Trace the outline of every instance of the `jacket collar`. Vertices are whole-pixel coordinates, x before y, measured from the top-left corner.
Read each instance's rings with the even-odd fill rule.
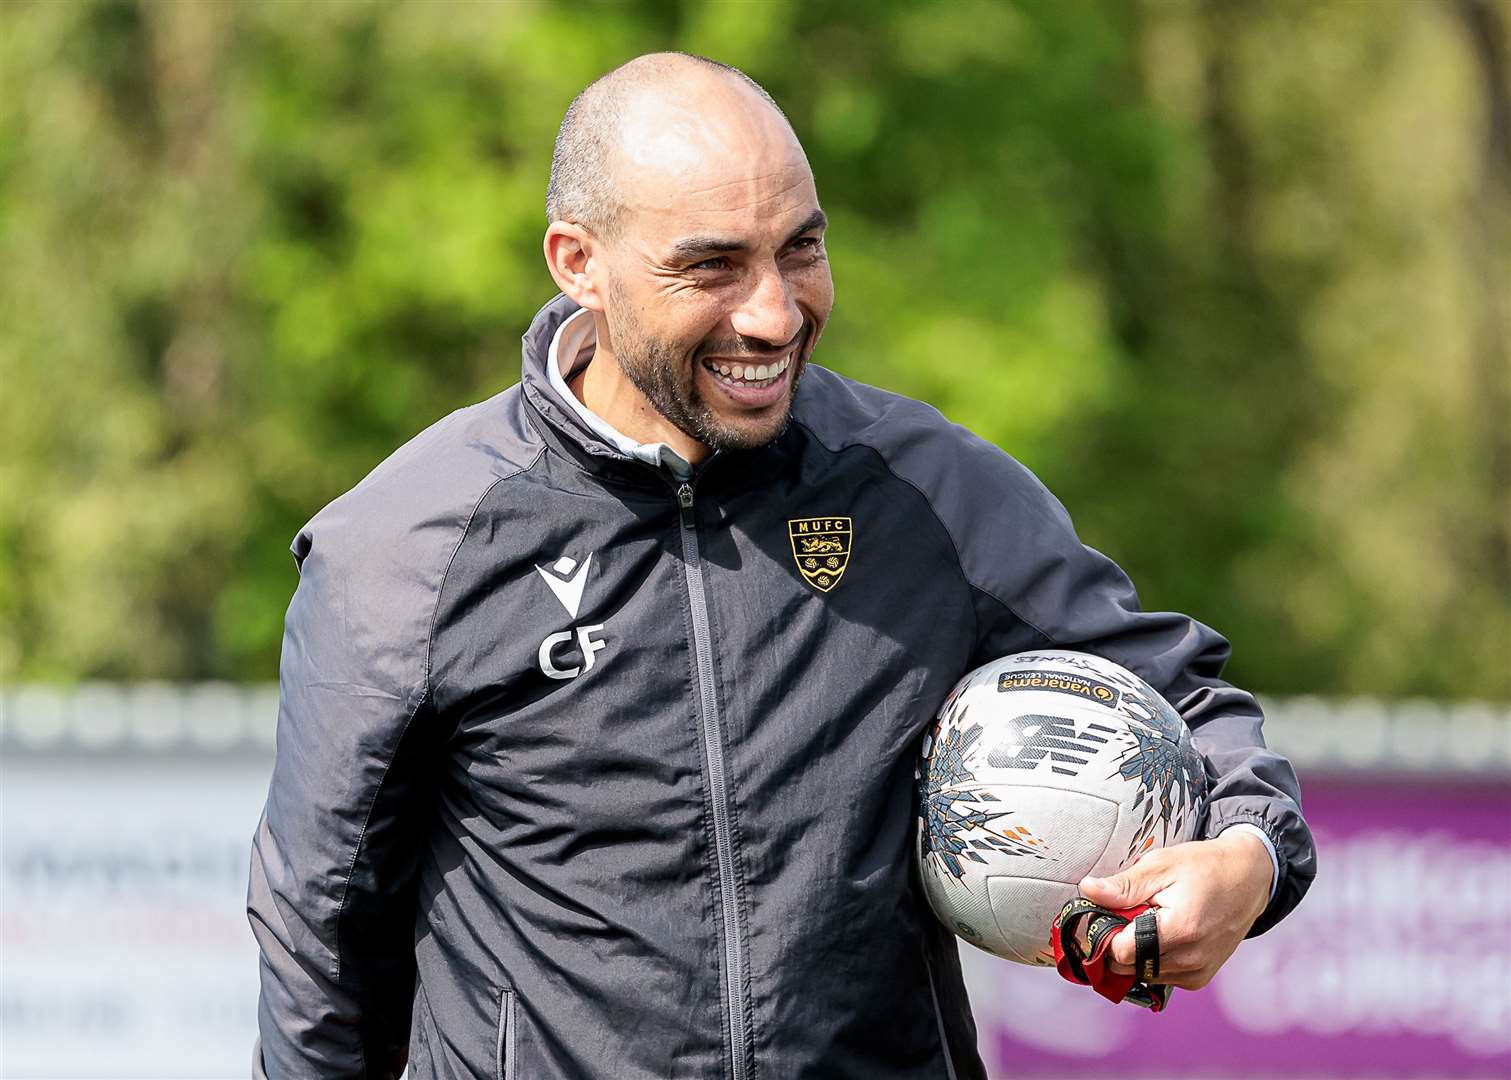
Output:
[[[552,385],[547,369],[552,343],[562,324],[580,308],[563,295],[559,294],[538,311],[522,340],[521,389],[527,401],[568,446],[564,447],[575,458],[627,466],[644,467],[592,429],[581,415],[561,400]]]
[[[568,382],[574,372],[588,366],[596,348],[596,329],[591,313],[579,308],[562,322],[555,333],[546,360],[545,369],[550,386],[556,397],[578,416],[587,427],[603,441],[627,456],[655,467],[663,467],[679,480],[687,479],[691,472],[691,465],[666,443],[641,444],[620,432],[591,410],[573,393]]]

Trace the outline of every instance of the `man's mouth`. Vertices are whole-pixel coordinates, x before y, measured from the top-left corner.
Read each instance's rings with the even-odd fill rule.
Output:
[[[768,387],[782,379],[792,363],[795,350],[774,361],[756,364],[729,361],[717,358],[704,359],[703,365],[714,377],[716,381],[726,386],[743,389],[760,389]]]

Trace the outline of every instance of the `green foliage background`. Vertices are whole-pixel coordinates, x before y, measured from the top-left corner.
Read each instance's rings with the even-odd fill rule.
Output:
[[[1234,639],[1232,678],[1264,691],[1511,698],[1511,386],[1511,138],[1507,6],[1494,0],[1338,2],[625,3],[91,2],[0,5],[0,675],[18,678],[273,678],[283,611],[296,579],[285,545],[303,522],[421,426],[518,379],[517,337],[552,290],[538,251],[551,140],[574,91],[630,55],[666,47],[701,52],[745,68],[781,101],[807,146],[827,212],[839,303],[818,359],[852,376],[928,400],[1029,463],[1068,504],[1085,537],[1131,571],[1147,606],[1188,610]]]

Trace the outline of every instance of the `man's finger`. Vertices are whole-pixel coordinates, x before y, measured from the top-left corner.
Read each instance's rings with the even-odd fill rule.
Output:
[[[1134,923],[1130,922],[1127,926],[1118,932],[1113,938],[1109,952],[1113,963],[1112,969],[1116,974],[1133,974],[1136,957],[1136,932]],[[1160,945],[1163,949],[1164,926],[1157,908],[1153,912],[1159,932]]]
[[[1195,934],[1195,929],[1174,907],[1155,908],[1159,939],[1159,983],[1189,988],[1192,980],[1210,980],[1210,960]],[[1113,938],[1107,956],[1109,969],[1117,974],[1135,974],[1136,949],[1132,923]]]
[[[1196,940],[1195,925],[1177,905],[1153,908],[1157,930],[1160,982],[1170,981],[1163,976],[1198,972],[1206,962],[1200,951],[1192,947]],[[1108,954],[1114,973],[1133,974],[1137,956],[1137,943],[1135,925],[1131,923],[1113,938]]]
[[[1079,884],[1080,894],[1093,903],[1110,910],[1122,910],[1148,901],[1167,884],[1165,869],[1158,858],[1146,858],[1138,861],[1132,866],[1109,878],[1086,877]]]

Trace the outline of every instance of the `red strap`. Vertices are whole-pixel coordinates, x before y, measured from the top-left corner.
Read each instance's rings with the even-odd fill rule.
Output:
[[[1110,968],[1110,950],[1112,939],[1139,915],[1152,907],[1149,903],[1118,911],[1102,908],[1079,896],[1065,904],[1055,918],[1051,930],[1051,940],[1057,971],[1069,981],[1091,986],[1097,993],[1115,1003],[1125,1000],[1157,1012],[1162,1011],[1168,1001],[1169,986],[1141,983],[1131,974],[1116,974]],[[1086,927],[1087,947],[1082,949],[1078,929],[1082,920],[1089,920]]]

